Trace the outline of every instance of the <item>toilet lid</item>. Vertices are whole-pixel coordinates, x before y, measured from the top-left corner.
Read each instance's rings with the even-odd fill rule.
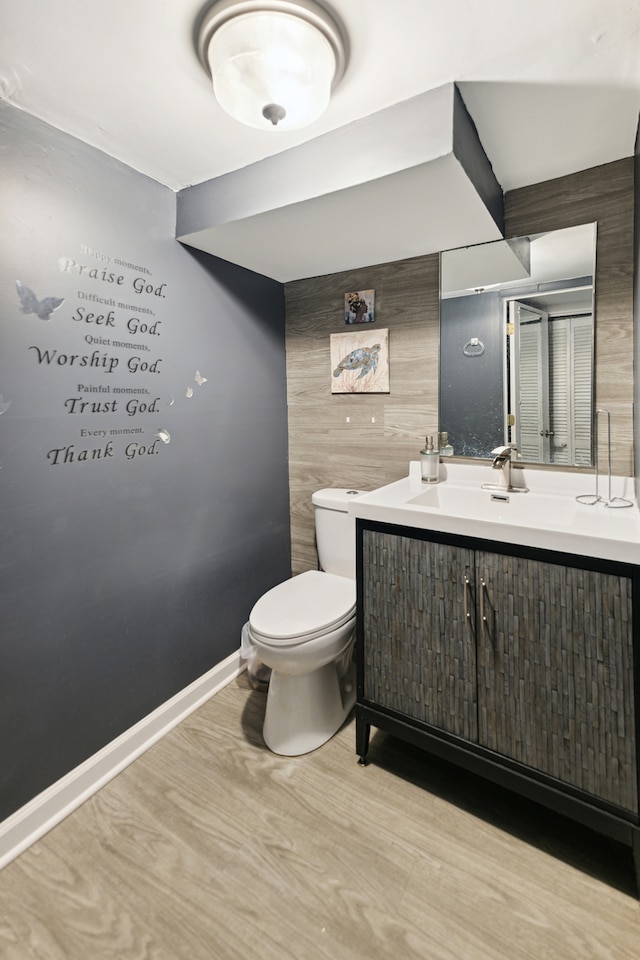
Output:
[[[250,614],[249,621],[252,633],[264,637],[274,644],[310,639],[340,627],[354,616],[356,603],[356,584],[354,580],[321,571],[307,571],[277,585],[261,597],[254,606]]]

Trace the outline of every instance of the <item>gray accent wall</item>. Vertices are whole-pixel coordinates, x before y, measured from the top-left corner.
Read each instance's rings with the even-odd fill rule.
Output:
[[[504,379],[503,370],[504,332],[500,294],[494,291],[471,296],[464,296],[441,300],[440,306],[440,375],[439,420],[441,430],[447,431],[456,456],[464,456],[489,458],[492,449],[504,442]],[[469,356],[465,352],[465,345],[473,338],[477,338],[485,348],[482,354]]]
[[[252,604],[265,590],[290,574],[283,288],[281,284],[204,253],[188,250],[175,240],[175,195],[164,187],[98,151],[10,107],[0,104],[0,142],[3,225],[0,264],[0,710],[1,722],[0,817],[7,816],[233,652]]]

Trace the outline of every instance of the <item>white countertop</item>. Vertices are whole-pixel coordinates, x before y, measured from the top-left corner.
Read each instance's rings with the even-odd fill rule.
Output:
[[[575,496],[595,493],[595,476],[551,470],[512,470],[513,484],[529,486],[529,492],[507,493],[508,501],[492,498],[493,494],[503,497],[502,491],[482,489],[482,483],[496,483],[500,475],[488,465],[442,462],[440,483],[432,484],[423,482],[420,475],[420,464],[411,463],[409,476],[354,498],[350,504],[350,514],[358,518],[509,543],[622,562],[640,564],[640,511],[633,495],[632,478],[612,477],[611,496],[632,500],[632,507],[616,508],[600,502],[592,506],[578,503]],[[600,476],[597,490],[604,499],[609,497],[608,478]]]

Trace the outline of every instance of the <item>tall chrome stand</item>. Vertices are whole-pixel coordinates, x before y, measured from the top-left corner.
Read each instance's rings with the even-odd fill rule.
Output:
[[[606,508],[624,508],[633,506],[631,501],[621,497],[612,497],[611,445],[610,412],[602,407],[595,411],[593,423],[595,458],[595,494],[577,496],[576,500],[582,504],[591,505],[601,502]],[[606,499],[599,494],[599,447],[598,418],[599,414],[605,414],[607,421],[607,445],[608,467],[608,495]]]

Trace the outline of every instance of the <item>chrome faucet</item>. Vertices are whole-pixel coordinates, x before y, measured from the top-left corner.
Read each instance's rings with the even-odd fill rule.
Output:
[[[514,487],[511,482],[511,460],[513,449],[511,445],[505,445],[494,448],[491,452],[493,459],[492,464],[492,468],[500,471],[499,483],[488,483],[482,484],[482,488],[497,490],[505,492],[528,492],[528,487]]]
[[[501,489],[511,490],[511,458],[512,448],[508,445],[497,447],[491,451],[493,457],[492,468],[501,471],[500,479],[498,485]]]

